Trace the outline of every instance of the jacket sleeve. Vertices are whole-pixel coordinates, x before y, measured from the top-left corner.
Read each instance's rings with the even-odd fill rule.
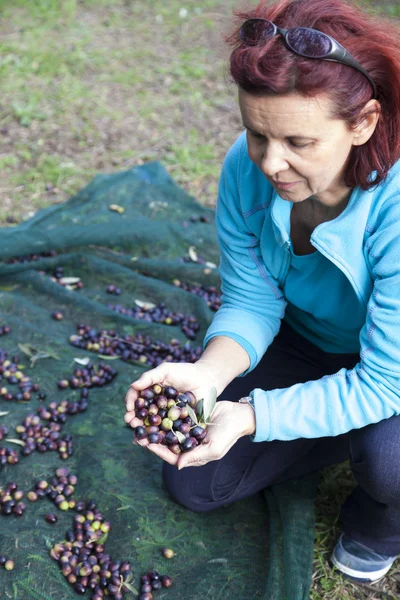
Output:
[[[286,305],[283,295],[276,281],[267,270],[261,258],[260,241],[251,231],[244,220],[238,181],[250,194],[251,181],[244,182],[240,174],[240,163],[243,156],[247,157],[247,150],[242,137],[232,146],[224,162],[220,179],[216,213],[217,230],[220,248],[220,265],[222,304],[215,316],[205,336],[204,347],[214,336],[227,336],[238,342],[248,353],[250,360],[250,367],[243,375],[254,369],[279,330]]]
[[[380,223],[370,235],[366,250],[374,285],[368,304],[366,321],[360,333],[361,350],[359,363],[351,370],[342,369],[335,374],[313,381],[267,392],[257,389],[252,392],[256,414],[256,433],[253,441],[287,440],[339,435],[400,414],[400,205],[397,198],[392,198],[381,207],[379,215]]]

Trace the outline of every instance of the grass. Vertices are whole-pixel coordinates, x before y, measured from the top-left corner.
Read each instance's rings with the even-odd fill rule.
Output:
[[[61,202],[87,184],[96,173],[118,171],[151,160],[160,160],[186,190],[208,206],[214,206],[219,171],[223,157],[237,135],[239,120],[235,94],[225,83],[225,51],[221,42],[223,29],[236,0],[129,0],[0,0],[0,77],[3,85],[0,103],[0,225],[25,220],[41,207]],[[357,600],[367,598],[400,598],[397,571],[375,590],[351,585],[329,569],[327,562],[339,531],[338,516],[341,504],[354,483],[346,465],[340,465],[327,471],[320,488],[317,506],[317,525],[313,582],[310,600]],[[389,16],[400,17],[400,5],[388,1],[381,8]]]
[[[21,221],[43,206],[63,201],[89,181],[98,172],[120,170],[148,160],[161,160],[186,189],[206,204],[212,205],[215,199],[216,185],[222,159],[236,135],[229,118],[237,114],[235,103],[224,83],[219,23],[234,4],[233,0],[187,1],[184,6],[174,0],[152,3],[150,11],[147,1],[95,0],[36,0],[32,2],[2,0],[0,32],[0,74],[2,81],[0,108],[1,151],[0,161],[5,173],[0,190],[0,223]]]

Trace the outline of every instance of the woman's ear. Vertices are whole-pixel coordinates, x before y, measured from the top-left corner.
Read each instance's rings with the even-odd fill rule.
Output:
[[[370,139],[374,132],[381,113],[381,108],[380,103],[376,100],[372,98],[365,106],[361,113],[359,122],[353,130],[354,136],[353,145],[363,145]]]

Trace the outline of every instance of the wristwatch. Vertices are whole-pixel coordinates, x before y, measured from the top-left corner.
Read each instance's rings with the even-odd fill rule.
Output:
[[[238,402],[243,404],[247,403],[248,404],[255,410],[254,401],[254,399],[252,395],[248,395],[250,396],[247,396],[240,398]]]

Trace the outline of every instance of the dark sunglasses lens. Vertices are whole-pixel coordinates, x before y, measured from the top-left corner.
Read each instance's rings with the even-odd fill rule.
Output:
[[[242,26],[240,30],[240,36],[242,41],[250,45],[256,45],[264,42],[271,38],[275,34],[275,29],[274,25],[270,22],[266,20],[251,19],[245,22]]]
[[[299,28],[294,28],[288,31],[286,39],[291,49],[298,53],[307,57],[316,58],[322,58],[328,55],[332,46],[330,39],[323,33],[313,29],[311,29],[297,27]]]

